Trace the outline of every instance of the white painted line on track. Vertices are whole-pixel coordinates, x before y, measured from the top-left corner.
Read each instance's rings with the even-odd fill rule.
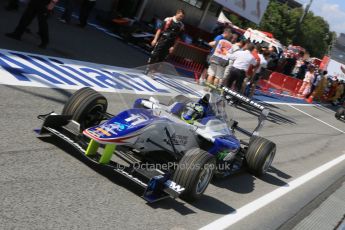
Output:
[[[336,112],[332,110],[331,109],[326,107],[326,104],[317,104],[316,107],[319,108],[320,108],[333,114]]]
[[[290,182],[286,185],[279,188],[263,196],[244,206],[229,214],[224,216],[205,226],[199,229],[202,230],[206,230],[225,229],[236,223],[241,220],[250,215],[274,201],[304,184],[321,174],[344,161],[345,161],[345,151],[343,151],[343,155],[323,165],[300,177]]]
[[[309,114],[291,105],[288,105],[292,108],[312,118],[332,128],[344,134],[345,134],[345,131],[339,129],[332,125],[331,125],[324,121]]]
[[[294,103],[277,102],[262,101],[263,102],[268,104],[277,105],[281,105],[296,106],[300,106],[309,107],[313,107],[316,105],[312,104],[308,104]]]

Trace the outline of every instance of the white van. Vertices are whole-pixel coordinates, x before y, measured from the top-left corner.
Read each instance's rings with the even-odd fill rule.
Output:
[[[278,40],[268,36],[268,35],[258,30],[253,30],[255,29],[248,28],[243,35],[244,37],[254,43],[258,43],[262,45],[264,47],[274,47],[276,50],[278,54],[280,54],[282,53],[284,48],[283,46]]]

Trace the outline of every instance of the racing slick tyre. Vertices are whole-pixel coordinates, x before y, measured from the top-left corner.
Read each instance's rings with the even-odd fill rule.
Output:
[[[341,108],[338,108],[335,114],[335,118],[339,120],[341,117],[341,116],[345,115],[345,108],[343,107],[339,107]]]
[[[194,102],[191,99],[183,95],[178,95],[174,97],[169,101],[168,106],[169,106],[175,103],[176,102],[182,103],[186,104],[190,102]]]
[[[276,151],[276,144],[264,138],[256,136],[253,136],[250,141],[247,152],[246,153],[246,162],[248,166],[250,172],[257,176],[260,176],[266,173],[271,165],[275,155]]]
[[[198,148],[194,148],[187,151],[180,161],[174,173],[173,177],[173,181],[185,188],[185,189],[181,195],[181,198],[187,201],[193,201],[199,199],[202,195],[206,189],[210,182],[213,176],[215,169],[215,157],[207,152]]]
[[[73,94],[67,101],[62,111],[62,115],[71,115],[73,120],[77,121],[80,125],[81,130],[94,126],[98,124],[102,121],[104,112],[106,112],[108,104],[106,98],[101,94],[90,88],[87,87],[80,89]]]
[[[66,102],[62,111],[62,114],[65,115],[72,115],[73,113],[73,111],[71,111],[73,107],[74,102],[83,94],[87,92],[90,92],[94,90],[88,87],[85,87],[78,90],[70,96]]]

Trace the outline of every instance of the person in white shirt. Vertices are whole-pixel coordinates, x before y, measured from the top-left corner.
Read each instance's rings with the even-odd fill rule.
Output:
[[[251,52],[255,49],[255,45],[251,43],[247,43],[249,44],[246,44],[243,51],[238,51],[234,53],[228,55],[229,59],[234,61],[229,75],[225,80],[224,85],[229,88],[231,88],[233,83],[236,81],[235,88],[239,93],[241,90],[243,81],[246,76],[246,72],[248,69],[250,65],[256,65],[257,63],[254,57]]]
[[[270,53],[268,50],[264,51],[261,50],[258,55],[260,59],[260,64],[257,69],[251,81],[250,88],[249,96],[250,98],[254,95],[256,87],[257,84],[263,74],[265,68],[266,70],[268,62],[268,61],[270,57]]]
[[[234,53],[238,51],[243,50],[241,49],[245,46],[246,42],[244,40],[240,40],[240,41],[234,44],[231,49],[229,53]],[[224,79],[225,79],[230,75],[230,71],[233,64],[233,61],[231,60],[229,60],[227,66],[225,68],[224,75]]]

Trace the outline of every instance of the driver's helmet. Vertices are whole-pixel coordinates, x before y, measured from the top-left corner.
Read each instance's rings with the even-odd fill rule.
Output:
[[[196,103],[191,102],[187,104],[184,110],[181,115],[181,119],[185,121],[190,124],[193,124],[195,120],[201,119],[206,113],[208,108],[210,95],[208,94],[207,94],[204,96]]]
[[[199,99],[198,103],[206,107],[209,105],[210,98],[210,94],[206,94],[200,99]]]

